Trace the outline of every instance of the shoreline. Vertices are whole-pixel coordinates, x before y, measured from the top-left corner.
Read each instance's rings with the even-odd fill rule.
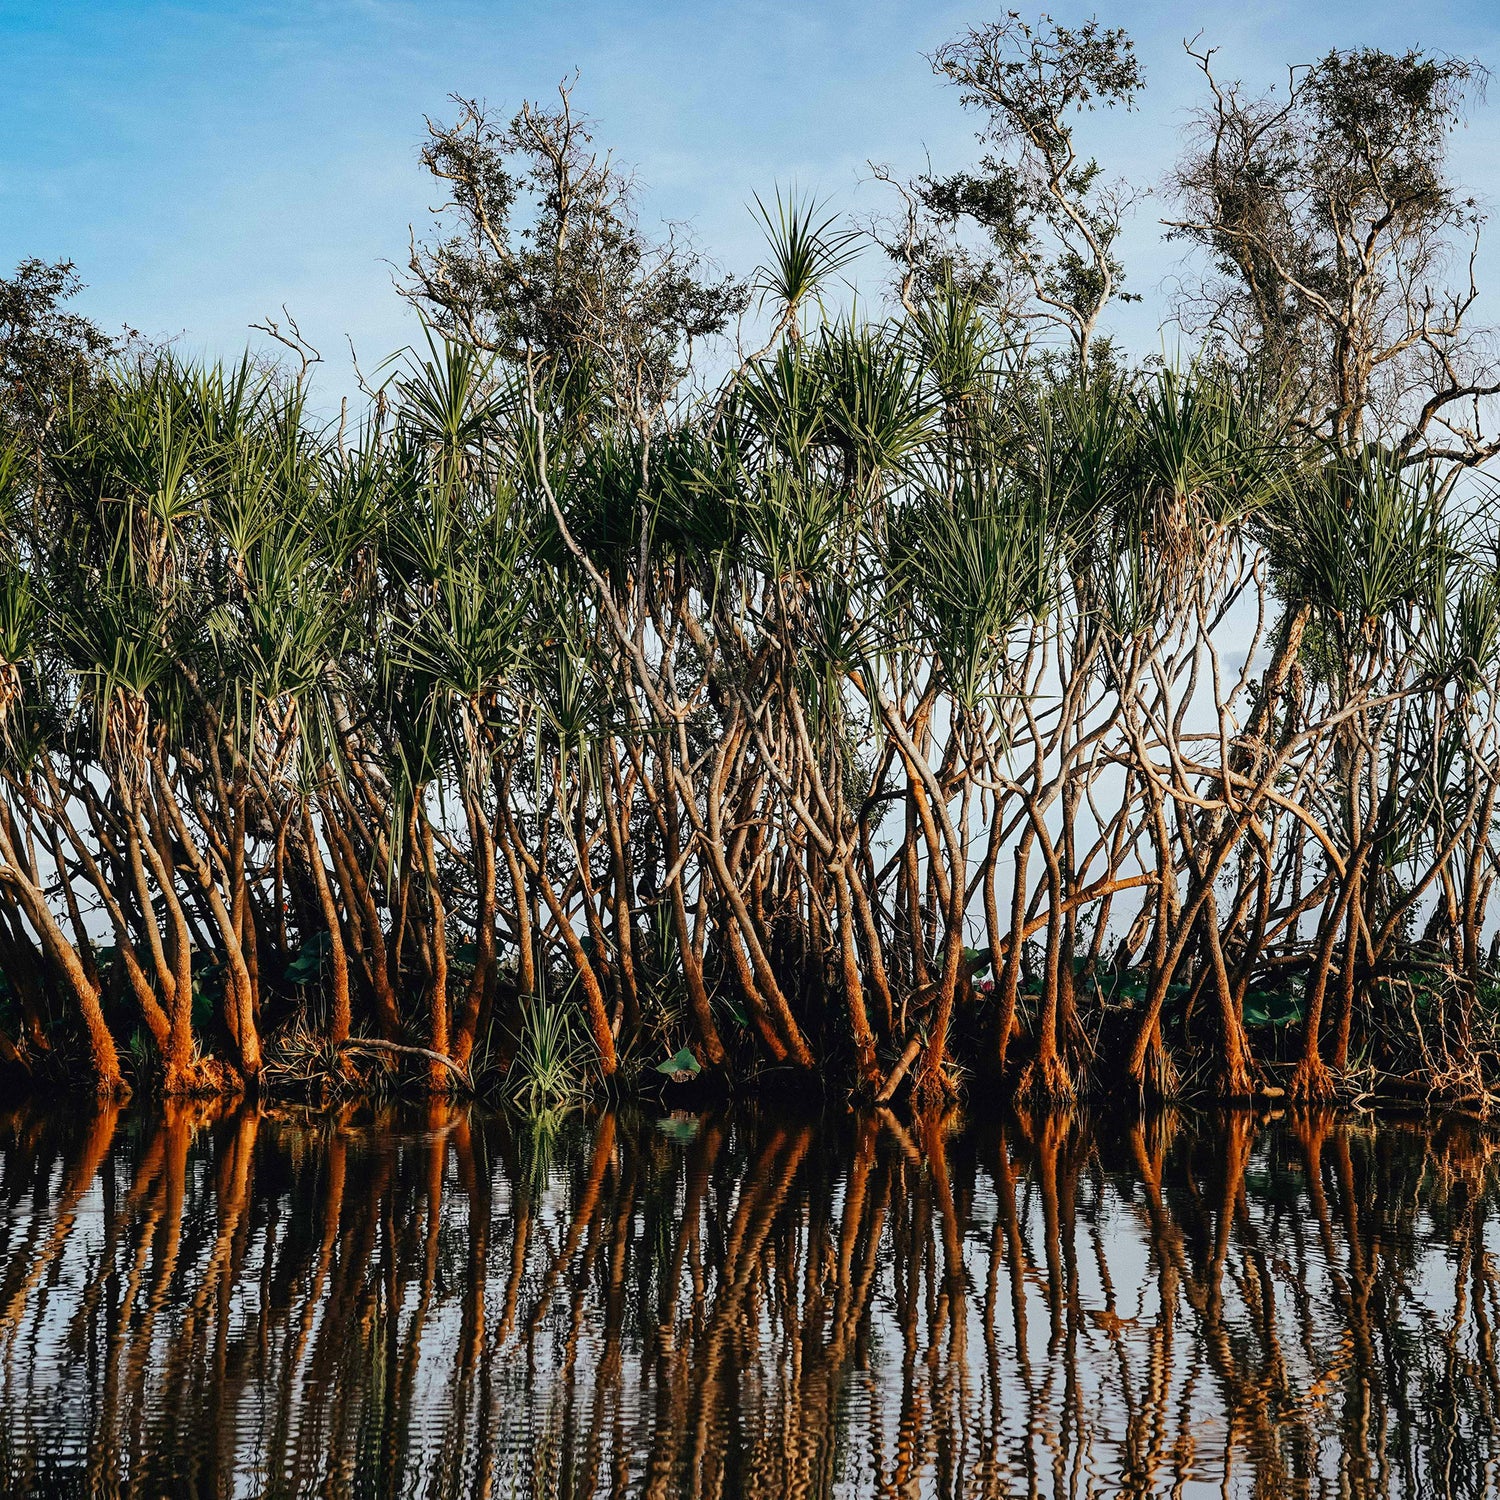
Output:
[[[994,1079],[978,1079],[940,1099],[921,1100],[908,1088],[891,1100],[874,1100],[837,1081],[769,1069],[740,1080],[705,1075],[685,1082],[639,1076],[602,1086],[582,1085],[541,1108],[528,1108],[507,1093],[503,1073],[492,1072],[467,1085],[454,1078],[452,1088],[435,1087],[430,1074],[387,1072],[380,1076],[308,1075],[293,1081],[264,1077],[248,1088],[238,1079],[233,1085],[163,1092],[150,1078],[134,1088],[126,1079],[119,1091],[102,1092],[75,1078],[12,1077],[5,1089],[11,1102],[49,1106],[85,1100],[122,1107],[158,1109],[190,1104],[296,1106],[319,1112],[348,1106],[418,1106],[435,1103],[502,1111],[521,1119],[644,1108],[671,1114],[774,1107],[821,1114],[831,1108],[854,1117],[887,1115],[908,1119],[953,1115],[972,1120],[1078,1114],[1144,1120],[1167,1112],[1251,1114],[1268,1119],[1323,1110],[1350,1117],[1461,1119],[1489,1128],[1500,1128],[1500,1094],[1488,1102],[1470,1093],[1446,1097],[1423,1088],[1416,1080],[1391,1078],[1364,1089],[1348,1079],[1334,1096],[1315,1100],[1293,1098],[1277,1079],[1289,1081],[1296,1064],[1282,1062],[1251,1097],[1226,1098],[1205,1087],[1151,1098],[1099,1087],[1080,1089],[1071,1100],[1027,1100],[1011,1079],[1008,1087]]]

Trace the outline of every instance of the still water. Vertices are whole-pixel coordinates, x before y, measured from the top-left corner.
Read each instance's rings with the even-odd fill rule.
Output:
[[[439,1104],[414,1110],[16,1109],[0,1115],[0,1491],[7,1495],[628,1496],[1481,1496],[1499,1485],[1500,1147],[1470,1125],[1168,1114],[1141,1124],[1056,1117],[985,1124],[847,1117],[607,1115],[526,1127],[498,1114]]]

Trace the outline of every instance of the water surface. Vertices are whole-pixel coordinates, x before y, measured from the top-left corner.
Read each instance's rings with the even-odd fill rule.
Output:
[[[826,1115],[578,1116],[538,1127],[455,1105],[332,1113],[200,1106],[102,1113],[74,1105],[0,1112],[0,1490],[6,1494],[627,1497],[1492,1495],[1500,1475],[1496,1146],[1472,1125],[1168,1115],[1139,1124],[1056,1117],[979,1125]]]

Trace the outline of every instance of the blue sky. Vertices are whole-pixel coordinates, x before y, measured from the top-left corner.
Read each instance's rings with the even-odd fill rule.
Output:
[[[745,206],[753,192],[796,181],[858,214],[883,205],[864,165],[872,157],[905,172],[970,160],[973,128],[921,55],[998,5],[837,0],[797,5],[758,0],[618,4],[503,0],[178,0],[0,0],[0,271],[27,255],[72,258],[89,285],[81,306],[109,327],[126,322],[195,354],[235,355],[253,338],[247,325],[286,303],[327,357],[326,393],[348,388],[346,333],[371,364],[412,338],[412,324],[391,289],[391,268],[435,198],[415,159],[424,113],[443,115],[449,92],[477,95],[504,109],[549,92],[576,65],[580,106],[599,123],[599,138],[639,171],[646,217],[691,221],[701,246],[740,274],[753,270],[760,242]],[[1230,74],[1266,84],[1333,45],[1423,46],[1500,64],[1500,0],[1459,4],[1132,4],[1097,8],[1135,35],[1149,84],[1140,113],[1098,120],[1092,141],[1110,173],[1154,183],[1171,163],[1176,134],[1200,90],[1180,41],[1201,29]],[[1158,202],[1141,204],[1125,250],[1132,287],[1147,299],[1116,322],[1136,347],[1156,347],[1178,251],[1160,242]],[[1455,172],[1500,214],[1500,90],[1458,141]],[[1056,4],[1059,19],[1078,20],[1095,9]],[[1487,264],[1500,283],[1500,222]]]

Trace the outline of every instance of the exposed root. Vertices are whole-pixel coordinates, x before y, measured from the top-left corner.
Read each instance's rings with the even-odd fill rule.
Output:
[[[1066,1106],[1076,1102],[1076,1090],[1060,1058],[1053,1054],[1040,1054],[1025,1066],[1018,1080],[1016,1093],[1018,1101],[1024,1105],[1043,1110]]]
[[[440,1077],[439,1069],[447,1070],[465,1091],[472,1092],[473,1086],[467,1072],[451,1059],[441,1053],[426,1048],[372,1039],[351,1039],[341,1044],[340,1052],[366,1051],[408,1056],[425,1059],[432,1067],[434,1077]]]
[[[1287,1096],[1292,1102],[1313,1104],[1329,1102],[1335,1098],[1337,1091],[1337,1083],[1334,1075],[1317,1054],[1302,1058],[1287,1084]]]
[[[233,1066],[217,1056],[195,1056],[187,1066],[165,1076],[162,1081],[162,1096],[169,1098],[228,1098],[244,1093],[244,1082]]]
[[[864,1046],[857,1048],[856,1071],[857,1079],[857,1092],[861,1097],[876,1098],[880,1096],[885,1086],[885,1080],[876,1057],[873,1041]]]
[[[912,1107],[919,1112],[943,1108],[957,1096],[957,1086],[942,1067],[923,1068],[913,1083]]]
[[[1241,1104],[1250,1103],[1264,1094],[1264,1082],[1254,1064],[1244,1059],[1240,1059],[1219,1070],[1214,1081],[1214,1093],[1216,1098],[1225,1104]]]
[[[1159,1035],[1155,1033],[1148,1044],[1138,1076],[1133,1074],[1131,1080],[1135,1086],[1141,1102],[1159,1102],[1177,1097],[1181,1080],[1175,1064]]]
[[[920,1053],[922,1044],[919,1038],[913,1037],[908,1043],[900,1058],[883,1084],[876,1093],[874,1102],[878,1105],[887,1104],[893,1097],[910,1068]]]
[[[366,1081],[355,1060],[358,1055],[383,1059],[388,1070],[405,1058],[421,1064],[420,1076],[407,1078],[408,1087],[421,1087],[432,1094],[475,1093],[471,1072],[448,1056],[431,1049],[372,1038],[350,1038],[334,1046],[300,1025],[279,1035],[267,1058],[265,1081],[279,1091],[343,1094],[361,1091]],[[236,1082],[224,1092],[240,1092],[241,1086]]]

